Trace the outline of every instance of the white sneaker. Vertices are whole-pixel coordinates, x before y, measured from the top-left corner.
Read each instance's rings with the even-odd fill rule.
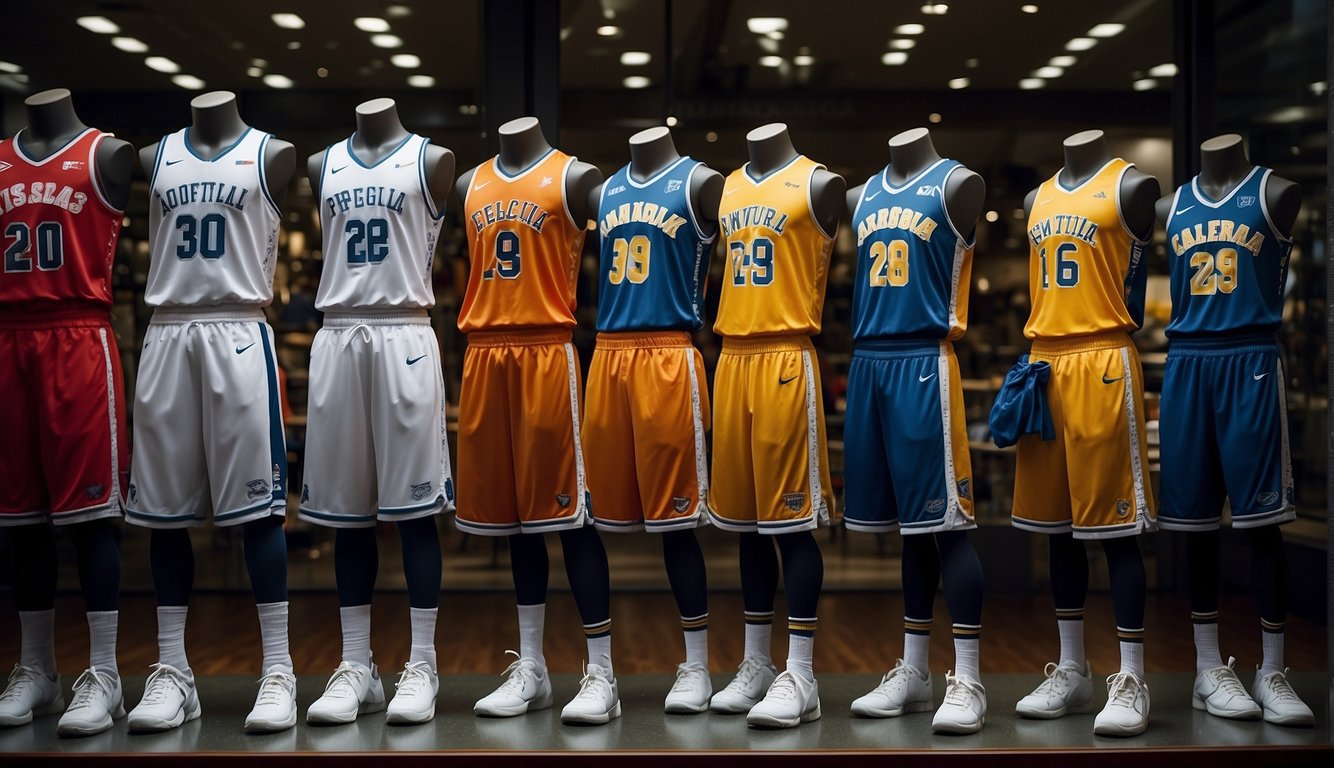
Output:
[[[1036,689],[1018,702],[1016,706],[1016,713],[1024,717],[1036,719],[1055,719],[1071,713],[1086,713],[1092,711],[1092,699],[1093,695],[1091,667],[1086,664],[1083,669],[1067,664],[1058,665],[1050,662],[1043,667],[1046,678]]]
[[[114,720],[125,716],[121,683],[118,675],[89,668],[78,677],[73,687],[73,696],[69,707],[59,720],[57,732],[60,737],[88,736],[110,729]]]
[[[689,662],[678,665],[675,681],[665,700],[665,712],[673,714],[690,714],[701,713],[708,709],[713,690],[707,667],[697,662]]]
[[[306,720],[307,724],[343,724],[353,722],[360,714],[383,711],[387,705],[381,678],[373,661],[369,668],[354,662],[342,661],[327,683],[324,693],[308,708]]]
[[[504,673],[506,680],[495,691],[476,702],[474,708],[475,715],[487,717],[511,717],[550,707],[552,703],[552,692],[546,668],[538,664],[535,659],[520,656],[511,649],[505,653],[514,655],[517,659],[509,665]]]
[[[561,722],[567,724],[603,724],[620,716],[621,710],[617,682],[608,678],[608,671],[595,664],[586,664],[578,693],[561,711]]]
[[[946,673],[947,687],[943,702],[933,718],[932,731],[938,733],[969,734],[978,732],[985,723],[987,708],[986,690],[981,683],[970,678],[961,677]]]
[[[439,684],[438,675],[428,662],[408,662],[395,685],[396,692],[387,709],[386,722],[390,724],[415,724],[429,722],[434,718]]]
[[[820,719],[821,715],[817,680],[808,680],[787,670],[777,675],[762,700],[747,713],[747,725],[758,728],[790,728],[799,724]]]
[[[159,663],[153,665],[154,670],[146,680],[144,692],[138,705],[128,714],[127,727],[130,732],[143,733],[166,731],[198,718],[201,712],[193,675],[188,676],[173,666]]]
[[[884,675],[880,683],[875,689],[853,701],[851,707],[852,713],[860,717],[879,718],[895,717],[908,713],[928,711],[931,707],[933,696],[933,684],[929,674],[924,674],[914,666],[907,665],[902,659],[898,659],[894,668]]]
[[[1108,677],[1108,701],[1100,713],[1095,717],[1094,734],[1105,736],[1133,736],[1144,732],[1147,727],[1150,708],[1149,694],[1147,684],[1132,673],[1123,671]]]
[[[735,676],[724,689],[713,695],[710,704],[711,711],[720,713],[737,714],[748,712],[762,699],[776,679],[777,671],[768,658],[759,656],[749,656],[744,658]]]
[[[1224,718],[1242,720],[1252,720],[1261,718],[1261,708],[1246,691],[1234,669],[1235,659],[1229,656],[1227,664],[1198,672],[1193,686],[1192,705],[1195,710],[1204,710],[1213,715]]]
[[[9,677],[6,687],[0,695],[0,727],[12,727],[30,723],[34,716],[44,716],[58,713],[64,710],[65,701],[59,675],[50,679],[39,668],[16,664]]]
[[[1257,668],[1253,689],[1254,699],[1262,709],[1264,721],[1280,725],[1308,727],[1312,727],[1314,722],[1313,712],[1297,695],[1286,676],[1288,669],[1264,674]]]
[[[290,670],[284,667],[274,666],[259,680],[259,690],[255,704],[245,721],[245,731],[249,733],[273,733],[283,731],[294,726],[297,718],[297,710],[295,698],[295,689],[296,679]]]

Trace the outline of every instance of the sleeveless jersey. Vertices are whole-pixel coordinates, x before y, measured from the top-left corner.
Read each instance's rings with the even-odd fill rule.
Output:
[[[582,223],[573,221],[565,200],[566,178],[575,158],[553,149],[519,174],[509,175],[500,168],[498,157],[476,168],[465,198],[465,222],[470,260],[469,278],[457,325],[463,331],[575,326],[576,284],[585,232]]]
[[[444,211],[437,211],[425,175],[427,138],[413,134],[373,165],[363,162],[353,150],[351,137],[328,148],[324,155],[319,189],[324,262],[315,306],[321,311],[344,312],[362,310],[427,309],[435,303],[430,273]]]
[[[728,175],[720,207],[720,227],[726,240],[728,266],[723,282],[714,330],[722,336],[811,335],[819,333],[833,235],[825,232],[813,214],[810,189],[815,170],[825,167],[801,155],[760,179],[751,175],[748,164]]]
[[[897,188],[889,183],[889,167],[868,179],[853,215],[857,245],[857,259],[853,301],[853,333],[856,340],[889,337],[957,340],[966,329],[973,244],[958,233],[949,219],[944,200],[944,190],[949,177],[963,165],[954,160],[942,159]]]
[[[1131,164],[1117,157],[1107,162],[1092,178],[1069,190],[1059,180],[1059,173],[1040,185],[1027,221],[1030,244],[1030,293],[1033,308],[1023,331],[1028,338],[1058,338],[1118,330],[1134,331],[1142,324],[1147,273],[1143,261],[1144,242],[1130,232],[1120,212],[1120,184]]]
[[[110,273],[124,213],[113,208],[103,197],[96,180],[96,149],[106,134],[90,127],[45,160],[33,160],[18,143],[18,136],[0,141],[0,246],[3,250],[3,270],[0,274],[0,309],[22,308],[66,302],[79,302],[109,309],[112,303]]]
[[[271,303],[280,216],[276,203],[270,198],[263,171],[265,149],[271,135],[250,128],[231,145],[209,160],[199,155],[190,143],[188,127],[164,137],[159,145],[151,182],[149,235],[151,260],[145,295],[146,304],[153,307],[183,307],[229,305],[265,306]]]
[[[1172,311],[1166,333],[1170,336],[1275,332],[1281,323],[1287,268],[1292,243],[1276,230],[1267,210],[1266,195],[1271,169],[1257,167],[1222,200],[1213,201],[1198,187],[1198,177],[1177,190],[1166,226],[1168,238]]]
[[[627,164],[603,184],[598,216],[600,243],[600,269],[597,331],[656,330],[696,330],[702,326],[702,302],[708,267],[708,255],[715,235],[705,235],[696,222],[690,200],[690,179],[702,163],[684,156],[645,182],[636,182]]]

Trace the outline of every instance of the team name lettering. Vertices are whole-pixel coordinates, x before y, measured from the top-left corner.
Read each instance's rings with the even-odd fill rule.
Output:
[[[540,233],[548,217],[548,213],[539,206],[531,202],[512,199],[508,201],[498,201],[487,205],[472,214],[471,219],[476,231],[480,232],[487,226],[504,221],[520,221]]]
[[[240,211],[244,210],[249,190],[235,185],[219,182],[193,182],[170,188],[156,195],[164,215],[182,205],[193,203],[214,203],[228,206]]]
[[[1239,245],[1257,257],[1266,237],[1261,232],[1251,232],[1247,225],[1228,220],[1215,219],[1180,230],[1171,237],[1171,244],[1176,255],[1180,256],[1196,245],[1214,242],[1221,242]]]
[[[669,209],[650,202],[639,201],[632,204],[626,203],[610,210],[600,223],[600,233],[604,238],[616,226],[634,222],[645,223],[660,229],[670,238],[675,239],[678,230],[687,221],[679,215],[671,213]]]
[[[17,184],[8,187],[0,188],[0,205],[6,213],[24,205],[33,204],[41,204],[54,205],[66,210],[72,214],[80,213],[87,201],[87,194],[74,191],[71,187],[53,182],[33,182],[29,185]]]
[[[1034,246],[1040,246],[1041,241],[1056,235],[1072,237],[1092,245],[1096,245],[1096,233],[1099,226],[1085,217],[1066,214],[1057,214],[1041,221],[1030,228],[1029,235]]]
[[[744,228],[753,227],[761,227],[781,235],[789,218],[787,214],[781,214],[772,207],[757,205],[752,205],[740,208],[725,215],[720,222],[725,237],[731,236],[734,232]]]
[[[892,229],[906,230],[924,241],[929,241],[938,225],[935,220],[911,209],[897,206],[882,208],[875,212],[869,214],[858,224],[858,246],[870,235],[883,230]]]
[[[356,208],[376,207],[402,214],[406,195],[395,188],[379,186],[370,186],[366,187],[356,187],[338,192],[326,198],[326,204],[331,214],[346,213],[350,210]]]

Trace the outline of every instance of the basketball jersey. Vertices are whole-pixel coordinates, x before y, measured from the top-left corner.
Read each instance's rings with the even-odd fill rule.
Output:
[[[600,243],[600,269],[597,331],[658,330],[696,330],[702,326],[702,302],[708,266],[708,253],[716,235],[705,235],[695,220],[690,197],[690,182],[695,170],[704,164],[684,156],[643,183],[631,176],[629,164],[618,171],[603,184],[598,216]]]
[[[86,303],[109,309],[112,303],[110,275],[123,215],[105,200],[96,181],[96,149],[106,135],[90,127],[46,159],[33,160],[13,137],[0,141],[0,245],[3,249],[3,271],[0,275],[0,308],[6,309],[69,302]]]
[[[748,164],[727,176],[720,208],[720,228],[726,240],[728,267],[723,282],[714,330],[723,336],[810,335],[819,333],[833,234],[825,232],[815,217],[811,200],[814,171],[825,167],[799,155],[784,166],[758,178],[751,175]]]
[[[585,232],[581,222],[574,221],[565,200],[566,178],[575,158],[554,149],[514,176],[503,172],[496,157],[476,169],[465,197],[465,223],[471,267],[466,290],[457,325],[463,331],[575,326],[576,284]]]
[[[1029,338],[1061,338],[1117,330],[1133,331],[1142,324],[1147,273],[1142,261],[1145,244],[1129,231],[1120,210],[1121,180],[1133,164],[1115,157],[1085,182],[1069,190],[1059,181],[1059,173],[1039,186],[1027,223],[1030,246],[1030,293],[1032,309],[1023,333]]]
[[[151,307],[184,307],[228,305],[266,306],[271,302],[280,218],[278,207],[269,195],[263,169],[269,134],[249,128],[231,145],[209,160],[199,155],[189,141],[189,127],[164,137],[159,144],[150,187],[149,235],[151,259],[144,300]]]
[[[330,146],[324,154],[319,191],[324,260],[315,307],[327,312],[387,309],[427,309],[435,303],[430,273],[444,211],[437,211],[426,180],[425,153],[430,139],[411,133],[392,151],[371,165],[364,162],[353,152],[352,137]]]
[[[1168,238],[1172,315],[1165,332],[1170,336],[1274,332],[1281,324],[1287,268],[1292,243],[1276,230],[1267,210],[1266,195],[1271,169],[1256,167],[1222,200],[1211,200],[1199,187],[1197,177],[1176,191],[1166,227]]]
[[[949,218],[943,193],[950,176],[963,165],[953,160],[941,159],[899,187],[889,183],[889,167],[868,179],[852,217],[856,230],[857,258],[853,300],[853,339],[901,337],[954,341],[965,334],[973,245],[957,232]]]

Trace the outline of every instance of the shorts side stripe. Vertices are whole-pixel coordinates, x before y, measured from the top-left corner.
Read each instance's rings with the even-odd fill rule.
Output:
[[[947,342],[942,342],[937,358],[937,374],[939,401],[943,434],[943,463],[947,495],[947,505],[942,521],[962,511],[958,493],[952,443],[952,420],[949,376],[950,372]]]
[[[819,406],[815,389],[814,372],[809,349],[803,348],[801,352],[806,384],[807,415],[808,478],[812,516],[817,523],[828,523],[829,511],[824,503],[821,479],[819,440]],[[759,526],[772,528],[789,527],[783,524],[766,525],[766,521]]]
[[[582,509],[582,515],[585,523],[591,521],[591,509],[589,509],[585,466],[580,435],[578,376],[577,363],[571,343],[567,342],[563,345],[566,356],[572,423],[572,434],[576,471],[578,504]],[[522,523],[524,528],[536,527],[534,523]]]
[[[1280,414],[1279,418],[1281,441],[1281,475],[1283,487],[1281,490],[1284,509],[1292,509],[1294,506],[1290,500],[1290,494],[1294,488],[1288,430],[1288,412],[1286,398],[1286,381],[1284,367],[1281,357],[1276,354],[1275,372]]]
[[[695,362],[695,351],[693,346],[683,350],[686,359],[690,381],[695,461],[697,481],[697,496],[699,507],[705,506],[708,495],[708,477],[707,456],[702,416],[702,401]],[[698,507],[695,515],[699,515]],[[709,520],[706,515],[703,520]]]
[[[287,479],[288,475],[283,422],[277,382],[276,360],[270,342],[267,324],[261,321],[258,325],[264,354],[269,404],[269,422],[270,464],[278,469],[273,479],[271,504],[275,507],[286,506]]]
[[[1138,416],[1129,348],[1122,346],[1120,352],[1124,374],[1124,399],[1129,426],[1130,457],[1132,470],[1137,524],[1152,525],[1145,493],[1145,481],[1142,456],[1140,452]]]
[[[118,416],[116,409],[115,386],[115,379],[108,339],[107,331],[105,327],[97,329],[103,352],[106,375],[108,425],[110,432],[110,459],[111,479],[108,503],[117,506],[123,506],[124,501],[119,484],[119,437],[117,428]]]

